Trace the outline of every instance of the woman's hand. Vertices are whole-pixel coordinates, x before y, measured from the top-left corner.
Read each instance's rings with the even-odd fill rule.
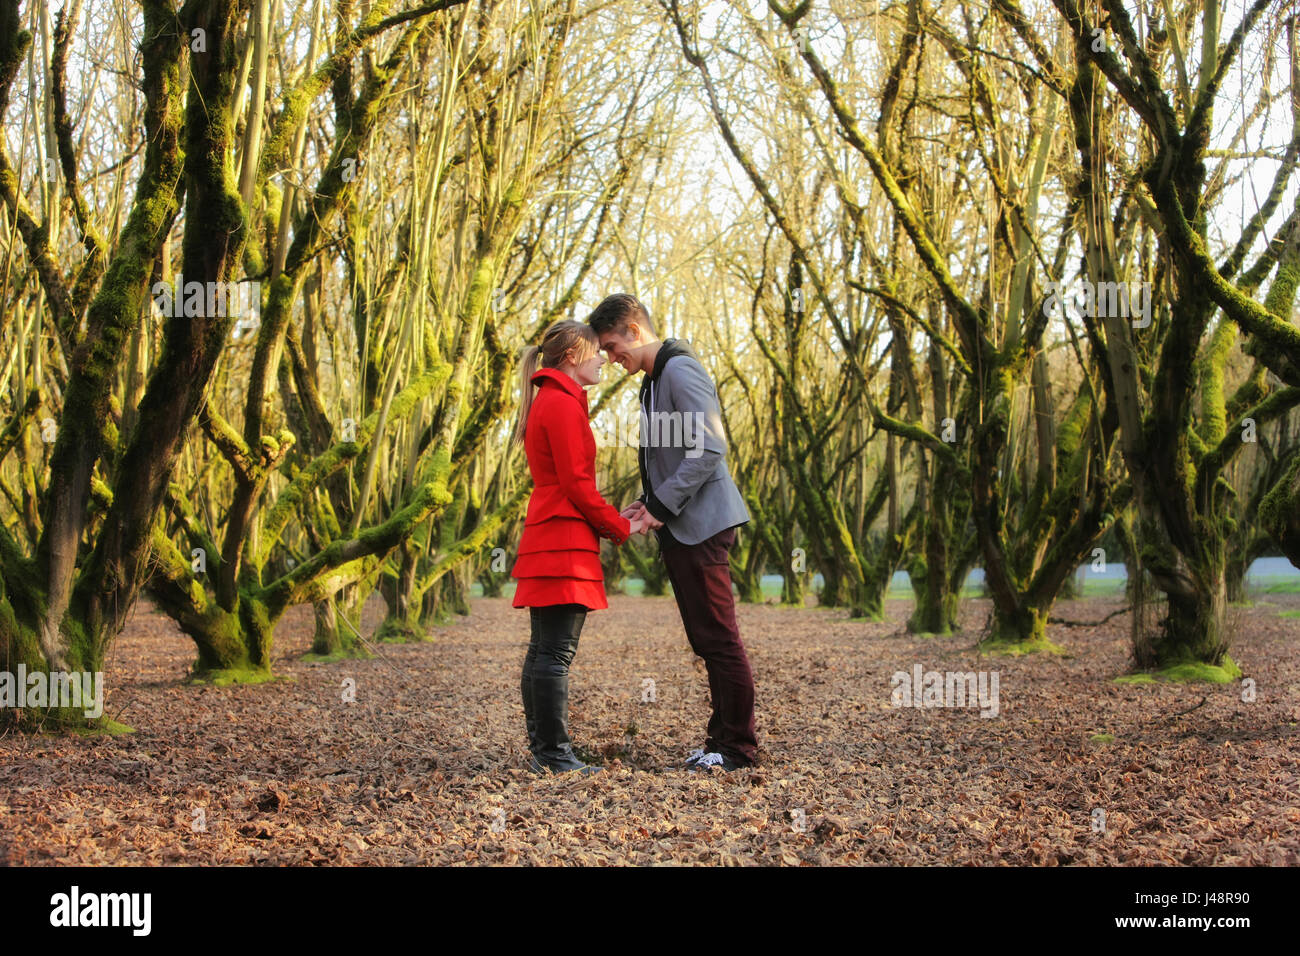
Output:
[[[641,534],[645,532],[647,527],[645,520],[648,514],[640,501],[634,501],[620,512],[621,516],[629,520],[630,525],[629,536],[633,534]]]
[[[663,527],[663,523],[650,514],[642,502],[637,501],[624,508],[620,514],[629,520],[630,526],[629,534],[644,534],[652,530]]]

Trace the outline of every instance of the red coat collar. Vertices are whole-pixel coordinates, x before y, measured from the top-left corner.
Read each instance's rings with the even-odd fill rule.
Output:
[[[557,369],[549,368],[541,368],[533,375],[531,380],[533,384],[540,386],[545,382],[550,382],[564,390],[582,403],[585,409],[587,405],[587,394],[585,389],[577,383],[575,379]]]

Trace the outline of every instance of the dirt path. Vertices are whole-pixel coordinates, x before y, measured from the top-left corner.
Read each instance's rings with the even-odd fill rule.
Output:
[[[1051,628],[1050,637],[1070,649],[1070,657],[980,658],[972,649],[988,605],[967,601],[962,635],[918,640],[901,631],[911,602],[890,601],[886,624],[851,622],[842,611],[742,605],[741,624],[757,677],[762,767],[708,778],[676,769],[687,751],[701,743],[708,710],[703,666],[690,654],[672,599],[612,597],[610,610],[589,615],[572,673],[571,731],[577,743],[604,755],[611,770],[595,777],[537,779],[527,774],[518,675],[526,641],[526,615],[499,599],[474,601],[473,615],[438,631],[436,643],[382,647],[384,659],[320,665],[297,660],[310,644],[310,610],[297,608],[278,633],[278,682],[252,687],[194,687],[183,683],[194,648],[167,620],[143,605],[110,654],[108,711],[138,731],[121,737],[0,739],[0,859],[11,864],[304,863],[502,863],[1297,864],[1300,860],[1300,789],[1296,732],[1300,716],[1300,619],[1279,616],[1300,606],[1300,597],[1275,595],[1245,611],[1233,655],[1258,688],[1255,702],[1244,703],[1240,686],[1116,685],[1128,658],[1125,615],[1097,628]],[[998,715],[982,719],[979,708],[894,708],[891,676],[921,670],[998,672]],[[1117,605],[1096,599],[1063,603],[1055,613],[1074,620],[1098,620]],[[355,680],[357,703],[342,702],[346,678]]]

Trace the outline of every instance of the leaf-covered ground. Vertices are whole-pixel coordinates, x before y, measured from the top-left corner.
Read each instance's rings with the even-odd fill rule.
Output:
[[[988,603],[966,601],[961,635],[918,639],[902,631],[911,602],[890,600],[883,625],[850,621],[842,610],[741,606],[741,624],[756,674],[761,767],[708,777],[678,769],[685,752],[701,744],[708,706],[703,666],[690,654],[672,598],[612,597],[610,610],[589,615],[572,673],[571,733],[609,768],[593,778],[529,776],[517,679],[526,643],[526,614],[501,599],[475,600],[472,615],[437,631],[435,643],[381,646],[382,658],[317,665],[299,660],[310,644],[310,612],[297,608],[277,633],[277,682],[257,686],[201,687],[184,683],[194,648],[164,617],[142,604],[109,656],[107,712],[137,731],[120,737],[5,737],[0,743],[0,861],[12,864],[556,864],[1295,864],[1300,861],[1300,788],[1295,730],[1300,719],[1300,640],[1299,596],[1272,595],[1240,613],[1233,655],[1256,685],[1255,701],[1243,702],[1241,685],[1121,685],[1111,680],[1128,666],[1127,615],[1095,627],[1049,629],[1069,657],[988,658],[973,651]],[[927,670],[999,672],[998,716],[981,719],[978,708],[897,709],[891,706],[891,674]],[[1097,621],[1119,605],[1108,599],[1062,602],[1054,613],[1073,620]],[[343,702],[345,678],[355,680],[356,703]],[[364,624],[372,631],[380,610],[371,606]]]

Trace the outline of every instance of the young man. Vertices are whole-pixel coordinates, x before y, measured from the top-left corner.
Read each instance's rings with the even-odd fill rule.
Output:
[[[705,661],[713,707],[704,746],[688,754],[687,765],[693,770],[732,769],[757,763],[754,710],[755,692],[750,664],[737,626],[728,555],[735,540],[736,528],[751,518],[727,467],[725,437],[715,385],[687,343],[682,339],[657,340],[647,309],[633,295],[618,293],[606,297],[587,318],[609,360],[620,364],[630,373],[645,373],[640,390],[642,436],[639,458],[643,495],[621,513],[630,520],[644,513],[649,527],[656,528],[668,573],[692,650]]]

